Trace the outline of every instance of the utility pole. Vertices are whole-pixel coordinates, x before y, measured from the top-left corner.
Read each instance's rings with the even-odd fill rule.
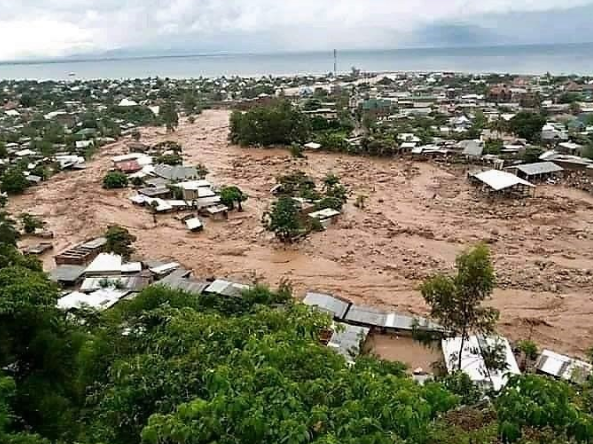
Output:
[[[333,50],[334,60],[334,78],[337,78],[337,50],[335,49]]]

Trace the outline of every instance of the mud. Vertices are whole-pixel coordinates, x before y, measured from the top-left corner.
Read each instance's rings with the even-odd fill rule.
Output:
[[[102,178],[110,166],[110,157],[128,152],[123,141],[105,147],[84,172],[65,172],[10,202],[10,210],[15,214],[26,211],[42,217],[55,234],[54,254],[87,238],[101,234],[109,223],[122,224],[138,237],[136,254],[143,258],[173,257],[202,277],[225,277],[246,282],[260,280],[274,284],[289,278],[300,298],[308,289],[335,293],[354,301],[414,314],[425,314],[427,309],[417,289],[420,281],[435,272],[452,270],[456,254],[479,241],[487,241],[492,249],[498,281],[492,304],[501,310],[500,330],[514,340],[530,338],[559,352],[580,355],[593,344],[593,197],[586,192],[559,185],[540,185],[534,198],[516,201],[489,200],[475,192],[466,182],[463,167],[447,168],[438,165],[400,160],[384,160],[324,153],[308,153],[308,159],[294,161],[285,150],[242,148],[228,144],[228,111],[207,111],[192,125],[183,123],[174,135],[166,135],[163,129],[142,130],[142,142],[153,143],[169,139],[182,143],[186,164],[204,163],[210,171],[208,179],[215,184],[236,184],[250,196],[243,213],[233,213],[228,222],[205,222],[205,232],[191,235],[172,215],[159,216],[155,226],[152,215],[126,200],[131,191],[108,191],[101,188]],[[324,233],[317,233],[298,245],[284,247],[262,228],[261,217],[271,202],[270,190],[275,183],[275,177],[300,168],[320,180],[328,171],[338,174],[352,195],[339,222]],[[353,205],[358,195],[367,196],[364,210]],[[45,259],[46,267],[54,267],[50,252]]]

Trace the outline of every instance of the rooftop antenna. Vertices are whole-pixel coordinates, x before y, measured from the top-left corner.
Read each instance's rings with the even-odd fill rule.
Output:
[[[337,50],[335,49],[333,50],[334,62],[334,78],[337,78]]]

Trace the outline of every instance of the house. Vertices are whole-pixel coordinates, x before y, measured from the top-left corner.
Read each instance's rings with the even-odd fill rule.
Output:
[[[199,177],[198,173],[195,167],[181,166],[172,166],[164,164],[159,164],[154,166],[154,171],[156,175],[162,178],[166,179],[170,181],[184,181],[189,180],[198,179]]]
[[[100,237],[71,248],[54,257],[55,263],[58,265],[84,265],[93,260],[100,253],[107,242],[107,238]]]
[[[462,150],[462,154],[467,157],[478,158],[482,156],[484,148],[484,142],[479,140],[464,140],[457,143],[457,148]]]
[[[161,285],[174,290],[178,290],[195,295],[201,295],[206,288],[210,285],[209,283],[195,280],[189,277],[191,272],[183,269],[179,269],[174,271],[163,279],[156,282],[155,285]]]
[[[189,231],[194,232],[202,231],[204,227],[202,223],[198,217],[194,216],[190,216],[190,217],[185,219],[184,222],[186,226]]]
[[[95,145],[93,140],[82,140],[80,141],[76,141],[75,143],[76,149],[82,150],[80,149],[86,149]]]
[[[93,277],[89,277],[84,280],[80,288],[80,292],[87,293],[92,293],[101,289],[109,289],[126,290],[129,292],[138,293],[149,285],[151,280],[151,277],[137,275],[133,276],[129,276],[113,275],[115,276]]]
[[[511,89],[508,85],[500,84],[494,86],[490,88],[487,94],[487,99],[492,102],[499,103],[503,103],[512,101],[512,93]]]
[[[204,180],[195,180],[193,181],[188,181],[179,183],[174,186],[181,189],[183,195],[183,199],[187,201],[192,201],[197,200],[202,198],[213,197],[217,194],[211,189],[212,185],[208,181]]]
[[[201,214],[203,214],[211,219],[215,221],[222,221],[228,219],[228,208],[224,205],[220,204],[206,207],[201,210]]]
[[[66,287],[70,287],[74,286],[81,280],[85,270],[85,266],[71,265],[61,265],[56,268],[50,271],[49,274],[50,280],[59,284]]]
[[[362,347],[366,340],[370,330],[369,328],[350,325],[340,323],[336,323],[333,328],[331,337],[327,345],[328,347],[344,357],[349,365],[354,365],[354,359],[360,354]]]
[[[134,101],[127,98],[125,98],[121,100],[117,106],[122,107],[129,107],[138,106],[138,103]]]
[[[315,307],[320,310],[329,314],[336,320],[343,320],[351,305],[351,302],[331,295],[313,292],[308,292],[302,302],[306,305]]]
[[[85,270],[85,276],[94,276],[117,275],[121,274],[122,264],[122,257],[119,255],[108,253],[101,253],[93,260]]]
[[[114,305],[129,293],[129,291],[113,289],[100,289],[90,294],[86,294],[78,292],[71,293],[63,297],[58,300],[57,307],[65,311],[75,310],[85,308],[91,308],[100,311],[106,310]]]
[[[318,211],[313,212],[308,214],[310,218],[318,220],[325,229],[326,229],[337,220],[337,218],[341,213],[338,211],[331,208],[325,208],[325,209]]]
[[[576,384],[584,384],[593,373],[593,365],[580,360],[571,358],[567,356],[559,354],[549,350],[543,350],[536,363],[536,368],[537,372],[575,383]]]
[[[544,180],[555,176],[562,172],[564,169],[552,162],[536,162],[538,163],[525,164],[508,167],[509,170],[513,170],[516,175],[521,178],[532,181],[540,180]]]
[[[570,142],[563,142],[558,144],[558,148],[557,148],[560,152],[571,155],[581,155],[585,147],[582,145],[576,143]]]
[[[510,345],[506,338],[500,337],[469,336],[464,342],[461,337],[443,339],[441,343],[446,366],[449,373],[453,373],[460,370],[467,374],[474,383],[486,388],[491,388],[496,391],[501,390],[506,384],[510,376],[515,375],[519,375],[520,371]],[[495,370],[487,368],[484,355],[495,347],[504,352],[504,357],[506,364],[506,370]],[[461,366],[459,369],[459,359],[461,356]],[[463,349],[461,348],[463,341]]]
[[[470,182],[475,185],[480,185],[484,189],[491,193],[510,193],[527,194],[528,191],[535,189],[535,186],[527,181],[518,177],[513,174],[504,171],[494,170],[490,170],[469,175]]]
[[[236,283],[220,279],[217,279],[209,285],[203,290],[204,294],[208,294],[231,297],[241,297],[243,292],[249,290],[251,287],[247,285]]]
[[[550,143],[555,142],[567,141],[569,137],[568,132],[563,128],[559,128],[558,126],[548,123],[542,128],[541,137],[542,141]]]

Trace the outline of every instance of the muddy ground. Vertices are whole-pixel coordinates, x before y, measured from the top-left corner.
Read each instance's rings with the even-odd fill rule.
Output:
[[[500,330],[512,339],[530,338],[557,351],[580,356],[593,342],[593,196],[574,189],[557,186],[540,185],[534,198],[516,201],[491,201],[476,193],[466,182],[464,169],[400,160],[384,160],[311,152],[306,160],[293,160],[285,150],[242,148],[228,144],[228,111],[206,111],[193,125],[183,124],[174,135],[166,135],[163,129],[147,129],[142,132],[142,141],[149,143],[170,139],[182,142],[186,164],[204,163],[211,172],[208,179],[215,184],[237,184],[250,196],[243,213],[233,213],[229,222],[206,222],[205,232],[191,235],[172,215],[159,216],[157,226],[148,211],[133,206],[126,198],[130,191],[106,191],[101,188],[102,178],[110,166],[110,157],[127,152],[124,141],[105,147],[85,171],[63,173],[10,202],[10,211],[16,214],[26,211],[41,216],[56,235],[54,253],[103,232],[108,224],[116,223],[128,228],[138,239],[136,246],[139,258],[173,257],[201,277],[225,277],[247,282],[260,280],[275,284],[289,278],[300,298],[307,289],[334,293],[354,301],[413,314],[427,313],[417,288],[422,279],[435,272],[451,270],[457,253],[483,239],[492,247],[498,282],[492,304],[501,310]],[[262,227],[261,218],[271,201],[270,190],[277,176],[300,168],[320,180],[328,171],[338,174],[353,194],[339,222],[324,233],[318,233],[296,246],[282,247]],[[364,211],[353,206],[357,195],[368,195]],[[44,259],[48,268],[55,265],[50,254]]]

